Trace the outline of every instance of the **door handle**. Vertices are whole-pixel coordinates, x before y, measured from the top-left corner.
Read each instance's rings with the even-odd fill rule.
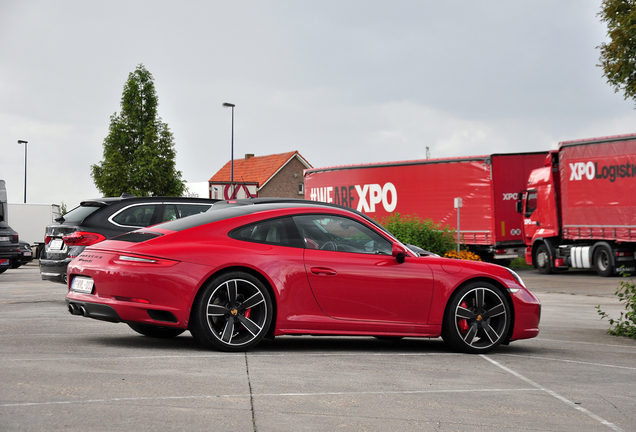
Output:
[[[317,275],[322,275],[333,276],[337,274],[338,273],[334,270],[329,268],[317,267],[313,267],[309,270],[314,274]]]

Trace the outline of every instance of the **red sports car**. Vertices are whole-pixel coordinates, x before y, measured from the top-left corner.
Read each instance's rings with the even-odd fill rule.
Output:
[[[365,215],[345,207],[301,200],[252,199],[217,203],[208,212],[172,221],[124,234],[86,248],[68,267],[68,309],[73,314],[113,322],[125,322],[135,331],[150,337],[174,337],[188,330],[203,345],[226,351],[239,351],[251,349],[263,338],[286,335],[365,335],[386,338],[417,337],[433,338],[441,336],[453,349],[471,353],[482,353],[514,340],[534,337],[539,333],[540,303],[512,270],[487,263],[454,260],[414,252]]]

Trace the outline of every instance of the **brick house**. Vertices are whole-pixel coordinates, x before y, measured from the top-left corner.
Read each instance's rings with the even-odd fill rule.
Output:
[[[234,159],[234,184],[231,183],[231,161],[229,161],[209,180],[210,198],[225,199],[253,197],[269,197],[304,198],[304,183],[303,170],[313,167],[296,151],[264,156],[256,156],[252,154],[246,154],[244,159]]]

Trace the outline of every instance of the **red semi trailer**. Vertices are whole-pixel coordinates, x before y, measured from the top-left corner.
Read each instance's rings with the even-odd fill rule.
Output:
[[[600,276],[607,276],[624,272],[634,272],[636,265],[634,254],[636,247],[636,134],[625,135],[561,142],[557,151],[550,152],[544,166],[533,171],[527,182],[527,189],[519,193],[518,211],[524,215],[524,240],[526,244],[526,262],[534,266],[544,274],[576,268],[595,269]]]
[[[523,219],[516,211],[517,193],[524,188],[527,177],[532,170],[543,165],[547,152],[500,154],[444,159],[433,159],[318,168],[305,170],[305,199],[341,204],[362,211],[379,221],[394,213],[417,216],[457,230],[457,211],[454,205],[454,198],[462,198],[460,225],[461,238],[470,249],[486,260],[506,264],[512,259],[523,255],[525,245],[521,236]]]

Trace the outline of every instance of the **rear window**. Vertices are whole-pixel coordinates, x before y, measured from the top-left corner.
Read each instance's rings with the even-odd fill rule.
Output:
[[[98,211],[102,207],[98,206],[79,206],[62,216],[66,222],[79,223],[83,222],[88,216]]]
[[[147,232],[132,232],[120,235],[113,238],[115,240],[124,241],[134,243],[139,243],[153,239],[162,235],[157,233],[151,232]]]

